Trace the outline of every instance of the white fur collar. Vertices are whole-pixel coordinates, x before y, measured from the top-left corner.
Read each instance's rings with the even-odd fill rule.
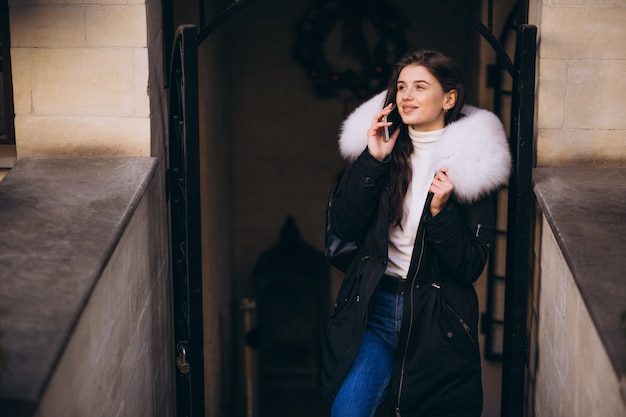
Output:
[[[502,124],[495,114],[466,104],[462,112],[466,117],[448,125],[445,130],[442,138],[438,141],[433,156],[433,175],[440,168],[447,167],[450,180],[454,185],[455,196],[459,201],[467,203],[475,201],[506,183],[509,177],[511,166],[511,159],[508,142]],[[382,109],[386,91],[383,91],[357,108],[342,124],[339,142],[340,153],[344,159],[353,162],[367,146],[367,131],[371,125],[374,115]]]

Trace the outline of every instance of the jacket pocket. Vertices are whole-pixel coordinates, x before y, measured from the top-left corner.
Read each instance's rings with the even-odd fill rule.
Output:
[[[358,264],[358,268],[356,272],[349,271],[344,277],[344,280],[340,288],[335,301],[331,318],[333,318],[347,305],[352,301],[355,301],[358,297],[360,289],[360,283],[362,279],[365,263],[371,258],[367,255],[360,257]]]
[[[441,317],[443,336],[445,340],[457,350],[459,354],[465,357],[471,354],[477,344],[469,326],[455,311],[442,296],[441,299]]]

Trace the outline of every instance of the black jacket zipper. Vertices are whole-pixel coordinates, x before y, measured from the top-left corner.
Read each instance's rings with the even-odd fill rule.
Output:
[[[410,312],[409,325],[405,344],[403,352],[401,369],[398,387],[398,392],[396,401],[395,412],[396,417],[401,417],[400,406],[399,408],[400,403],[401,393],[402,392],[405,367],[408,349],[413,323],[413,310],[414,306],[413,299],[413,286],[411,284],[409,297],[410,301]],[[413,277],[413,283],[416,281],[418,273],[420,269],[424,250],[425,235],[422,234],[421,241],[420,253],[415,273]]]

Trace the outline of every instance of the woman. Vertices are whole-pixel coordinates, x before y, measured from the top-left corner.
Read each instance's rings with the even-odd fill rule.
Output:
[[[478,321],[478,303],[473,284],[483,272],[495,231],[494,192],[509,179],[510,156],[504,130],[494,114],[464,104],[465,84],[455,61],[437,51],[419,50],[406,55],[396,65],[388,90],[374,97],[352,113],[343,124],[340,140],[340,153],[351,163],[331,196],[329,218],[333,232],[344,240],[358,242],[358,253],[347,270],[328,328],[320,374],[320,390],[323,397],[332,401],[331,417],[371,417],[386,398],[394,408],[396,416],[480,416],[482,409],[482,391],[477,327]],[[403,123],[387,140],[385,136],[386,117],[396,108]]]

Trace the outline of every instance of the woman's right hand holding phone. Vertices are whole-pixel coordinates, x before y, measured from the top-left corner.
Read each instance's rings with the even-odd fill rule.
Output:
[[[397,129],[390,137],[388,142],[385,133],[385,127],[391,126],[391,123],[386,121],[386,116],[392,111],[394,104],[392,103],[388,105],[374,117],[371,127],[368,131],[368,152],[375,158],[380,161],[384,160],[389,155],[390,155],[395,145],[395,143],[400,133],[400,129]]]

